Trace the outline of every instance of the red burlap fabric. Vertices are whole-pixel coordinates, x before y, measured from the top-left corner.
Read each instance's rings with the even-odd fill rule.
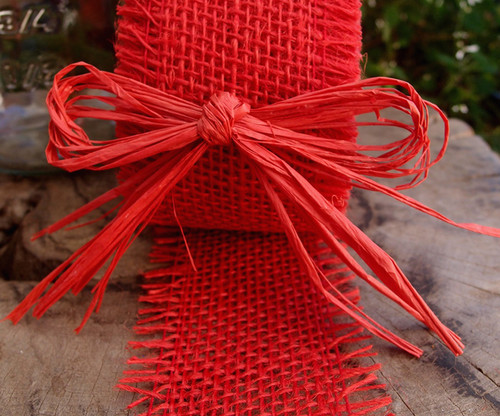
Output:
[[[214,146],[178,186],[153,220],[157,225],[189,228],[186,238],[193,260],[189,259],[183,239],[176,230],[159,228],[152,259],[167,265],[147,275],[145,303],[137,329],[143,340],[131,344],[139,350],[121,387],[139,393],[140,408],[147,415],[328,415],[366,414],[387,405],[391,400],[382,394],[373,372],[378,366],[362,367],[358,358],[370,354],[361,327],[350,322],[316,290],[309,277],[304,275],[285,235],[279,234],[281,225],[261,184],[233,147]],[[117,43],[118,73],[200,104],[205,102],[217,91],[229,91],[246,100],[254,107],[292,97],[304,92],[357,80],[360,73],[360,4],[358,0],[319,1],[312,0],[223,1],[127,0],[118,9]],[[359,296],[350,282],[353,276],[331,253],[313,238],[306,237],[308,249],[335,286],[355,302]],[[309,180],[344,211],[349,193],[347,186],[309,176]],[[355,129],[348,127],[327,132],[333,140],[355,140]],[[123,122],[117,130],[127,134],[134,132],[134,126]],[[121,170],[120,177],[124,179],[137,169],[136,165]],[[306,230],[305,225],[296,222],[298,230]]]
[[[102,267],[107,269],[93,289],[94,295],[78,331],[99,307],[114,267],[136,237],[149,223],[155,224],[159,235],[151,260],[161,263],[156,271],[147,274],[145,304],[137,329],[142,338],[132,344],[140,350],[120,386],[140,395],[131,407],[141,405],[145,415],[256,414],[366,414],[389,404],[372,372],[377,366],[363,367],[360,358],[370,350],[358,344],[362,327],[418,357],[423,351],[377,324],[356,305],[357,293],[349,284],[352,271],[435,332],[457,356],[463,352],[461,338],[439,321],[392,258],[344,216],[351,185],[382,193],[445,222],[472,231],[500,238],[500,230],[476,224],[458,223],[398,191],[413,187],[425,180],[429,168],[442,159],[448,139],[448,122],[442,111],[424,99],[406,82],[382,77],[359,81],[360,17],[358,1],[225,1],[125,0],[118,9],[116,75],[80,62],[70,65],[57,74],[47,100],[51,119],[47,158],[50,163],[70,171],[85,169],[103,170],[120,167],[120,184],[34,236],[39,237],[65,227],[113,200],[116,216],[98,233],[46,276],[6,318],[16,323],[34,306],[33,316],[40,317],[67,292],[78,294]],[[406,138],[368,147],[356,143],[354,114],[375,113],[376,121],[360,125],[393,126],[407,131]],[[77,122],[83,117],[117,121],[119,139],[90,138]],[[430,109],[443,119],[445,142],[433,159],[428,132]],[[385,118],[379,112],[391,106],[406,115],[409,123]],[[349,245],[378,277],[369,275],[338,239]],[[404,179],[403,183],[388,187],[372,178]],[[97,99],[107,108],[98,108],[86,103]],[[84,90],[104,91],[105,95],[84,94]],[[343,267],[330,250],[350,267]]]
[[[357,80],[360,75],[360,54],[361,40],[359,0],[313,1],[249,1],[183,1],[127,0],[118,10],[116,54],[118,62],[115,72],[145,83],[188,100],[202,105],[217,91],[231,92],[248,101],[252,108],[293,97],[301,93]],[[210,149],[193,170],[176,188],[173,195],[178,218],[183,227],[267,231],[281,230],[281,225],[261,183],[233,148],[217,146]],[[348,188],[331,181],[322,185],[321,178],[311,178],[309,173],[306,178],[340,208],[345,208],[345,200],[348,196]],[[335,140],[355,141],[356,133],[353,125],[327,132]],[[168,200],[155,221],[163,225],[178,225],[172,214],[172,201]],[[134,125],[120,125],[120,130],[127,134],[134,132]],[[306,229],[306,225],[297,220],[296,227]]]
[[[167,230],[158,230],[159,236],[152,254],[152,260],[171,263],[170,267],[146,274],[145,294],[140,300],[146,303],[136,329],[141,340],[130,344],[139,351],[130,361],[131,369],[122,381],[122,388],[138,393],[140,408],[146,415],[357,415],[369,414],[391,403],[373,373],[380,365],[361,365],[363,357],[372,355],[366,332],[326,300],[309,278],[302,273],[284,235],[260,233],[225,231],[191,231],[187,236],[199,273],[193,272],[180,236],[170,236]],[[307,248],[316,255],[317,263],[337,288],[353,301],[358,301],[358,291],[352,285],[353,274],[326,248],[320,248],[314,239],[307,238]]]

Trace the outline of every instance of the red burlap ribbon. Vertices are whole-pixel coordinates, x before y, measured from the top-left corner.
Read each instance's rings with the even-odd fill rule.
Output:
[[[325,297],[371,332],[419,357],[422,351],[376,323],[330,283],[307,252],[282,200],[283,196],[294,205],[313,231],[359,276],[433,330],[455,354],[461,354],[463,347],[460,338],[440,322],[416,291],[392,258],[373,242],[297,171],[296,167],[361,188],[384,193],[410,206],[453,225],[483,234],[500,237],[500,230],[473,224],[457,223],[398,191],[416,186],[425,179],[429,168],[443,156],[448,138],[448,124],[445,116],[437,107],[421,98],[408,83],[388,78],[368,79],[308,93],[254,110],[226,91],[215,95],[202,107],[120,75],[104,72],[84,63],[69,65],[58,74],[46,101],[52,118],[47,156],[49,162],[68,171],[83,169],[101,170],[115,168],[151,158],[149,163],[116,187],[39,233],[36,237],[59,230],[106,203],[120,197],[116,215],[97,235],[40,282],[15,310],[6,317],[16,323],[35,304],[34,315],[39,317],[68,291],[78,294],[111,258],[104,275],[93,289],[94,297],[78,331],[82,328],[92,312],[99,309],[107,283],[118,261],[140,232],[145,228],[174,187],[190,170],[210,146],[235,146],[258,178],[269,197],[303,269]],[[376,122],[351,122],[357,125],[394,126],[408,131],[406,138],[386,144],[367,146],[305,133],[344,126],[354,116],[371,112],[377,115]],[[75,121],[80,118],[93,118],[134,124],[144,132],[112,140],[91,140]],[[436,110],[444,122],[445,141],[437,157],[431,159],[428,132],[429,108]],[[409,124],[381,117],[379,111],[392,107],[406,114],[412,120]],[[379,279],[369,275],[338,240],[353,248]],[[405,182],[391,188],[371,178],[405,178]],[[85,89],[104,91],[113,95],[99,96],[80,94]],[[113,108],[95,108],[83,100],[95,99]],[[86,74],[68,76],[71,71],[80,66],[87,70]]]

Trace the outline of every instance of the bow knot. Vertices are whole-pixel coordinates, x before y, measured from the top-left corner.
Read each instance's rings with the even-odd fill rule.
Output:
[[[233,129],[234,123],[241,119],[250,112],[250,105],[243,103],[236,97],[228,92],[222,92],[213,95],[210,99],[202,108],[202,115],[197,124],[198,133],[202,139],[210,145],[229,145],[234,135]]]

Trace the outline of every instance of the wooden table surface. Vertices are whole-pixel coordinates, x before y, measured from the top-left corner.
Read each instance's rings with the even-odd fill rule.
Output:
[[[381,323],[424,349],[424,356],[418,360],[377,339],[373,339],[382,368],[378,375],[387,385],[394,402],[392,409],[397,415],[438,416],[472,415],[493,416],[500,413],[500,240],[470,233],[439,222],[381,195],[356,191],[352,198],[350,216],[381,246],[393,256],[440,318],[463,338],[467,348],[462,356],[456,358],[425,328],[370,288],[362,285],[362,303],[369,314]],[[135,336],[132,331],[137,307],[138,278],[135,271],[146,266],[146,238],[124,263],[117,279],[109,286],[100,314],[94,314],[81,334],[75,335],[72,330],[77,326],[86,309],[90,294],[88,290],[79,297],[67,296],[38,321],[29,316],[15,326],[5,322],[0,324],[0,416],[104,416],[133,414],[124,409],[133,399],[132,395],[114,388],[124,369],[129,355],[125,344]],[[500,159],[464,122],[452,120],[450,147],[443,161],[433,168],[427,183],[407,193],[457,221],[474,222],[500,227]],[[0,280],[0,315],[5,316],[30,290],[44,267],[51,267],[60,258],[56,247],[63,247],[61,256],[65,257],[74,241],[45,241],[52,249],[49,261],[26,242],[28,235],[44,222],[50,222],[55,214],[49,208],[64,192],[64,186],[78,188],[74,198],[65,198],[62,210],[80,205],[96,176],[85,174],[64,178],[17,179],[15,185],[9,185],[9,177],[1,178],[0,193],[11,192],[10,201],[21,191],[45,181],[40,192],[46,192],[21,222],[14,241],[0,251],[0,262],[12,261],[14,265],[0,264],[2,270],[12,270],[12,275],[26,280]],[[384,131],[362,132],[366,140],[379,140]],[[432,124],[432,136],[440,136],[439,125]],[[99,186],[105,187],[110,180],[107,176]],[[93,230],[82,230],[81,238]],[[440,146],[439,138],[434,141],[434,146]]]
[[[385,327],[403,329],[397,333],[425,350],[421,359],[412,358],[377,339],[372,340],[379,353],[378,360],[382,364],[381,379],[387,383],[394,402],[393,410],[399,416],[454,415],[500,416],[500,240],[458,229],[415,211],[384,196],[365,192],[357,192],[351,204],[351,216],[376,243],[393,256],[422,296],[444,323],[460,335],[466,347],[464,354],[457,358],[438,341],[435,336],[412,319],[400,313],[400,309],[370,288],[362,285],[362,300],[367,312]],[[428,180],[422,185],[406,193],[458,222],[474,222],[500,228],[500,158],[463,122],[452,119],[450,143],[444,159],[431,170]],[[431,137],[439,137],[439,124],[433,124]],[[438,138],[434,143],[434,149],[441,145]]]

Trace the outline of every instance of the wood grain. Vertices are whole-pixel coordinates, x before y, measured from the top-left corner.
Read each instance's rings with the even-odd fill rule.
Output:
[[[378,361],[383,364],[381,376],[387,383],[394,400],[393,409],[399,416],[456,415],[470,415],[493,416],[500,413],[500,241],[454,228],[422,214],[384,196],[366,192],[356,191],[351,202],[351,216],[375,242],[391,254],[439,317],[463,338],[466,348],[462,356],[456,357],[447,350],[435,336],[389,301],[366,285],[362,285],[362,301],[366,311],[384,326],[399,329],[398,333],[425,349],[422,359],[412,358],[377,339],[372,340],[379,352]],[[426,183],[406,193],[457,221],[474,222],[500,227],[500,159],[466,124],[453,119],[450,146],[444,159],[433,168]],[[431,129],[436,138],[433,145],[439,145],[438,124]],[[368,140],[377,139],[372,135]]]
[[[125,366],[129,353],[126,349],[127,343],[134,335],[131,329],[134,324],[137,304],[135,291],[127,287],[112,285],[105,298],[101,313],[93,316],[83,331],[78,336],[71,330],[78,326],[90,299],[90,292],[86,291],[78,297],[65,297],[39,321],[29,317],[16,326],[6,323],[0,324],[0,415],[5,416],[123,416],[130,415],[126,408],[133,396],[115,388]],[[4,316],[26,295],[33,285],[29,282],[0,281],[0,315]]]

